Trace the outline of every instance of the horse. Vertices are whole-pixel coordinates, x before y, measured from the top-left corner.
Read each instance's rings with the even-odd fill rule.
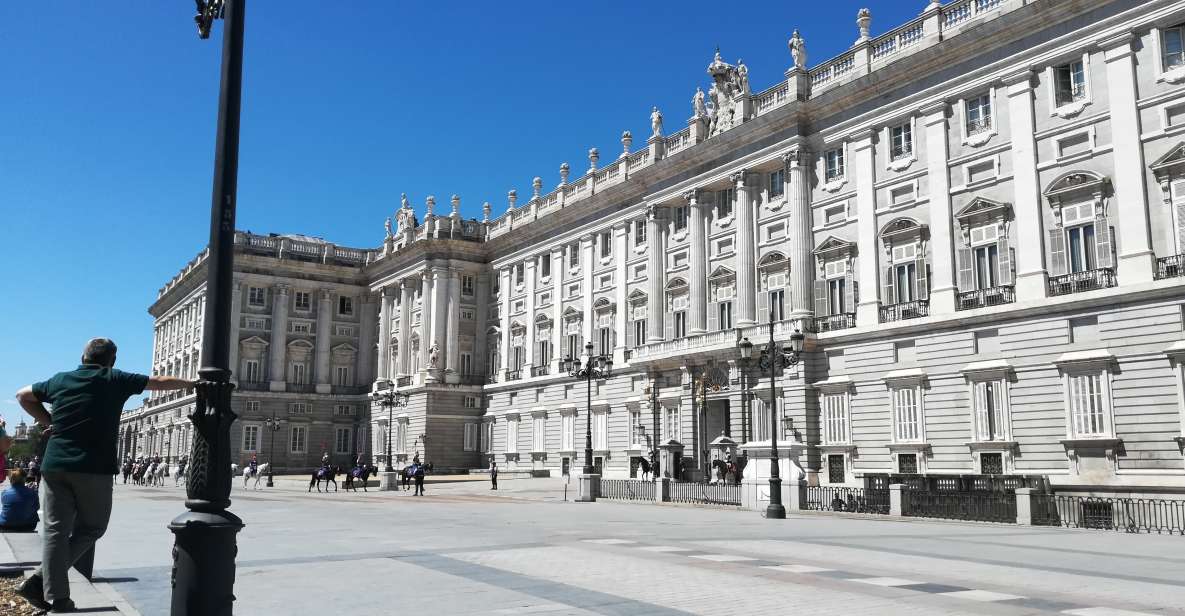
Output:
[[[270,466],[270,462],[268,463],[260,464],[253,471],[251,466],[247,466],[243,468],[242,475],[244,479],[244,488],[246,488],[248,480],[253,477],[255,480],[254,489],[258,489],[260,479],[267,474],[268,469]]]
[[[401,469],[400,474],[401,482],[404,490],[409,490],[412,477],[412,464]]]
[[[170,470],[175,480],[175,487],[180,485],[180,482],[186,477],[187,473],[187,466],[178,465],[174,465]]]
[[[132,481],[134,485],[144,485],[144,475],[147,470],[147,465],[143,462],[138,462],[133,465],[131,472]]]
[[[367,491],[367,482],[370,476],[378,472],[377,466],[371,465],[358,465],[345,474],[344,488],[348,491],[356,491],[357,487],[354,482],[356,479],[361,482],[364,492]]]
[[[716,478],[713,483],[739,483],[740,474],[736,464],[717,459],[712,462],[712,467],[715,471]]]
[[[639,469],[642,481],[650,481],[652,470],[650,462],[644,457],[639,457]]]
[[[340,467],[330,466],[326,466],[312,471],[308,492],[310,492],[314,486],[321,492],[321,482],[325,482],[327,492],[330,482],[334,487],[334,492],[338,491],[338,486],[336,480],[336,475],[341,472]]]

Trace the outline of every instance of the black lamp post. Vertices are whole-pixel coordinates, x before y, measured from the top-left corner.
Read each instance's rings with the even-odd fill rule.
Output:
[[[407,406],[410,394],[395,391],[393,382],[389,380],[385,382],[386,388],[374,394],[374,399],[378,401],[379,405],[387,410],[388,418],[386,433],[386,451],[384,472],[395,472],[392,463],[392,450],[393,408],[403,408]]]
[[[591,433],[591,380],[596,379],[604,379],[610,376],[612,369],[612,357],[607,355],[593,355],[593,345],[590,340],[585,346],[585,362],[582,367],[582,359],[569,356],[561,361],[561,370],[565,370],[574,378],[586,380],[587,388],[587,406],[585,460],[583,474],[590,475],[596,472],[593,464]]]
[[[784,505],[781,501],[781,482],[779,468],[777,437],[777,416],[774,383],[777,369],[792,366],[800,362],[805,337],[797,328],[790,337],[790,349],[779,348],[774,341],[774,322],[771,313],[769,325],[770,340],[768,346],[761,350],[759,363],[762,370],[768,370],[770,381],[769,403],[771,452],[770,457],[770,498],[765,517],[773,519],[784,519],[786,514]],[[743,364],[747,366],[753,357],[753,344],[744,337],[738,345]]]
[[[225,19],[218,112],[206,284],[207,300],[201,354],[202,362],[194,409],[190,419],[195,429],[191,452],[191,472],[187,473],[187,510],[168,525],[175,536],[173,556],[171,616],[230,616],[233,612],[236,546],[236,536],[243,526],[242,520],[227,510],[230,504],[230,428],[237,416],[231,408],[230,329],[238,160],[245,0],[196,0],[198,37],[208,38],[214,19]]]
[[[276,432],[281,428],[283,420],[279,418],[273,409],[272,416],[264,418],[264,425],[271,432],[268,465],[267,487],[274,487],[273,477],[274,475],[274,453],[275,449],[274,444]]]

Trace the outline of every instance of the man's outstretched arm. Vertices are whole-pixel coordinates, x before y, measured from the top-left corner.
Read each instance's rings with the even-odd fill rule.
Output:
[[[34,393],[31,385],[24,387],[17,392],[16,397],[19,404],[34,420],[35,422],[43,427],[48,427],[51,423],[51,415]]]
[[[155,375],[157,376],[150,376],[144,390],[176,390],[193,388],[197,381],[170,376]]]

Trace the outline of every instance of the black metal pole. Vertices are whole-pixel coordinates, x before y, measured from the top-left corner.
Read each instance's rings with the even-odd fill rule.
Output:
[[[594,473],[595,469],[593,465],[591,433],[591,383],[593,376],[592,366],[593,360],[590,350],[588,357],[588,365],[586,369],[587,398],[586,421],[586,438],[584,474],[588,475]]]
[[[224,0],[221,5],[225,22],[211,214],[206,293],[207,299],[201,357],[200,381],[196,388],[196,406],[190,418],[195,428],[191,456],[192,472],[188,473],[186,511],[168,525],[175,536],[173,556],[171,616],[229,616],[233,614],[236,544],[236,535],[243,527],[243,521],[228,510],[230,503],[230,428],[236,417],[231,407],[232,382],[229,363],[231,303],[236,202],[245,0]],[[198,16],[199,34],[208,35],[210,22],[217,16],[203,10]],[[199,9],[210,9],[208,3],[199,3]]]
[[[766,518],[775,519],[784,519],[786,514],[781,497],[781,482],[779,468],[779,458],[777,442],[777,415],[775,393],[775,374],[781,354],[775,351],[774,340],[774,324],[771,310],[769,317],[769,326],[770,340],[768,350],[768,355],[770,370],[770,387],[769,402],[771,447],[770,462],[771,466],[770,479],[770,499],[766,512]]]
[[[274,487],[274,470],[275,466],[274,461],[274,443],[275,435],[279,428],[278,417],[274,410],[269,427],[271,433],[269,454],[268,467],[267,487]]]
[[[393,413],[394,401],[390,393],[386,393],[383,401],[388,411],[388,421],[386,433],[386,459],[385,472],[394,472],[394,468],[392,464],[392,445]]]

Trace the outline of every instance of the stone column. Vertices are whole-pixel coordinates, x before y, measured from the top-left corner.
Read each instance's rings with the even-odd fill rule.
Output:
[[[488,320],[489,288],[489,275],[484,272],[477,274],[475,294],[476,305],[475,314],[476,328],[475,328],[473,369],[475,373],[483,376],[488,373],[487,342],[487,334],[490,324]]]
[[[734,208],[737,224],[737,270],[736,274],[737,288],[737,296],[736,300],[737,316],[736,323],[738,327],[752,326],[760,322],[765,323],[768,319],[768,315],[756,315],[756,274],[755,215],[747,179],[748,174],[742,171],[729,176],[736,186],[736,201]]]
[[[949,314],[955,312],[958,291],[953,251],[954,245],[952,233],[953,217],[947,161],[948,153],[948,130],[946,118],[947,106],[944,101],[921,109],[926,130],[927,161],[929,189],[930,241],[926,242],[931,252],[931,281],[929,294],[930,314]]]
[[[511,297],[513,289],[513,285],[510,267],[503,267],[501,271],[500,289],[501,345],[500,353],[499,380],[505,383],[509,369],[509,361],[511,336],[510,329]]]
[[[664,215],[665,210],[656,204],[650,204],[647,209],[647,238],[648,248],[647,275],[647,343],[660,342],[664,340],[665,293],[665,261],[667,222]]]
[[[614,344],[613,360],[615,365],[622,366],[625,362],[627,315],[628,310],[627,293],[627,270],[626,263],[627,259],[629,222],[614,224],[613,231],[614,252],[616,256],[615,275],[615,299],[614,326],[616,338]],[[645,341],[638,341],[639,345]]]
[[[431,331],[431,341],[437,348],[437,366],[429,367],[430,371],[429,376],[439,378],[443,374],[447,359],[447,350],[448,304],[450,280],[450,272],[445,266],[436,266],[432,272],[434,281],[433,288],[433,317]]]
[[[582,266],[582,309],[584,317],[582,323],[582,331],[583,343],[586,344],[593,341],[595,316],[593,310],[594,267],[595,261],[594,246],[595,235],[586,235],[581,238]]]
[[[1118,279],[1123,284],[1153,281],[1154,257],[1151,245],[1147,191],[1139,112],[1137,105],[1136,81],[1133,46],[1134,35],[1129,31],[1101,43],[1106,61],[1108,101],[1114,146],[1115,202],[1109,209],[1113,220],[1118,220],[1118,245],[1123,249],[1118,255]],[[1108,229],[1096,229],[1096,233],[1107,233]]]
[[[1047,272],[1044,266],[1044,223],[1042,199],[1037,164],[1033,103],[1032,70],[1025,70],[1004,78],[1008,96],[1014,195],[1013,200],[1015,222],[1016,268],[1015,290],[1017,301],[1039,300],[1047,295]]]
[[[286,358],[288,313],[289,309],[289,285],[280,284],[273,287],[272,325],[269,346],[269,375],[271,391],[284,391],[286,382]]]
[[[361,384],[371,384],[374,379],[374,363],[376,356],[374,351],[376,343],[374,339],[377,322],[376,309],[373,295],[369,291],[365,291],[360,298],[359,349],[356,368],[357,372],[356,383]]]
[[[242,294],[242,281],[236,280],[232,284],[232,295],[230,311],[231,316],[230,331],[229,367],[232,372],[232,381],[238,383],[240,341],[239,341],[241,318]],[[157,358],[154,344],[154,353],[153,366],[156,365]]]
[[[330,373],[331,367],[330,357],[332,310],[332,295],[330,289],[321,289],[318,293],[319,300],[316,320],[315,361],[316,392],[321,393],[329,393],[331,389],[331,382]]]
[[[433,300],[434,294],[434,283],[430,269],[426,268],[421,274],[421,302],[420,309],[421,319],[419,336],[420,342],[419,356],[420,373],[423,374],[429,367],[429,354],[432,343]]]
[[[377,345],[377,365],[376,380],[385,380],[391,378],[389,356],[390,327],[393,304],[392,292],[386,286],[380,290],[380,303],[379,329]]]
[[[856,308],[858,326],[872,326],[879,323],[878,279],[880,274],[878,260],[882,250],[877,237],[876,206],[876,194],[874,186],[876,179],[873,134],[870,130],[856,136],[850,147],[854,153],[854,163],[852,170],[857,183],[856,190],[857,231],[859,251],[858,264],[859,295]]]
[[[551,374],[558,374],[560,362],[562,358],[563,322],[562,312],[563,304],[563,278],[564,264],[562,247],[552,248],[551,256],[552,262],[551,268],[552,286],[552,349]]]
[[[813,255],[814,240],[812,231],[811,192],[809,168],[810,154],[805,149],[797,148],[783,156],[786,180],[785,189],[790,216],[790,255],[790,319],[800,319],[813,313],[813,285],[815,266]]]
[[[536,325],[534,319],[535,314],[537,263],[537,258],[550,258],[545,255],[528,257],[525,264],[526,310],[525,325],[526,329],[524,354],[523,378],[531,377],[531,370],[535,363]]]
[[[412,357],[410,341],[412,334],[411,311],[414,301],[415,287],[406,279],[400,280],[399,329],[396,366],[393,374],[401,376],[411,374]],[[388,348],[386,352],[389,356],[389,340],[385,342]]]
[[[447,339],[445,349],[445,366],[447,374],[457,375],[459,368],[459,338],[460,316],[459,311],[461,286],[460,271],[454,268],[448,272]]]
[[[689,287],[690,296],[689,317],[689,334],[704,334],[707,330],[707,305],[708,301],[707,276],[707,247],[706,228],[708,206],[698,200],[698,190],[692,190],[684,194],[690,210],[690,228],[689,237],[690,251],[689,258],[690,262]]]

